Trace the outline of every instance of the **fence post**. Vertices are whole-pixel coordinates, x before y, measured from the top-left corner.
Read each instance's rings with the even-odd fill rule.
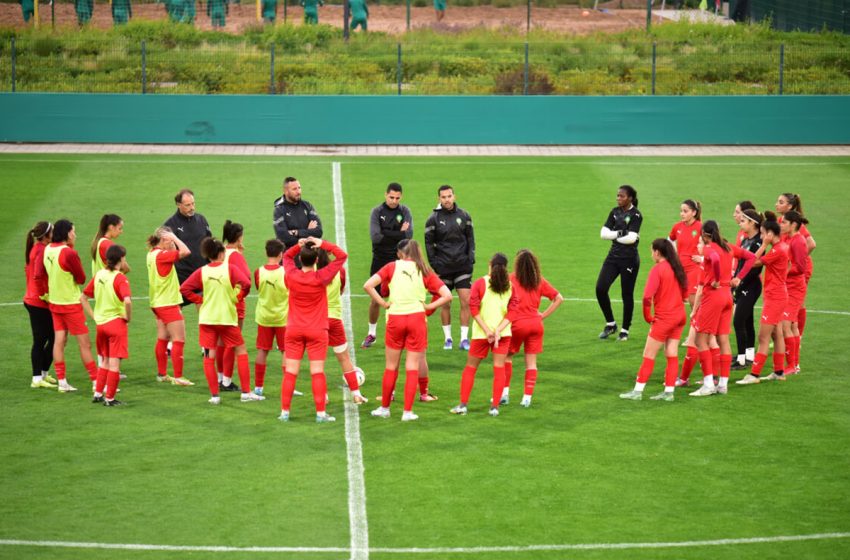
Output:
[[[411,0],[407,0],[406,3],[406,30],[409,32],[411,28]]]
[[[285,24],[287,21],[287,16],[288,0],[284,0],[283,9],[283,20]]]
[[[275,46],[273,42],[270,48],[270,78],[269,92],[272,96],[276,93],[275,86]]]
[[[529,30],[530,32],[531,11],[531,0],[527,0],[527,18],[526,33],[528,36]]]
[[[529,45],[527,41],[524,47],[524,70],[523,91],[523,95],[528,95],[529,68]]]
[[[16,90],[16,46],[15,37],[11,37],[11,91],[14,93]]]
[[[779,95],[783,95],[784,85],[784,67],[785,51],[785,47],[784,43],[780,43],[780,52],[779,75]]]
[[[146,41],[142,39],[141,44],[141,54],[142,76],[142,94],[146,94],[146,81],[147,83],[146,74]]]
[[[400,42],[397,45],[397,88],[398,96],[402,96],[402,48]]]
[[[343,34],[345,42],[348,42],[350,34],[349,22],[350,6],[348,0],[343,0]]]
[[[651,27],[652,2],[652,0],[647,0],[646,31],[649,32]],[[622,1],[621,3],[621,8],[622,6]]]
[[[656,64],[657,56],[656,50],[657,46],[656,42],[653,42],[652,51],[652,81],[651,90],[653,97],[656,93]]]

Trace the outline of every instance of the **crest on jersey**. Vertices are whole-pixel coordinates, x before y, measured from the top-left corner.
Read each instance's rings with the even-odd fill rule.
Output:
[[[396,221],[400,223],[402,222],[403,218],[401,214],[397,214],[396,217]]]
[[[629,224],[631,219],[631,217],[630,216],[626,216],[624,221],[625,221],[626,224]]]
[[[696,230],[692,230],[691,233],[692,237],[696,237],[697,236],[697,232]]]
[[[461,218],[456,218],[456,222],[459,226],[460,224],[461,226],[462,222]]]

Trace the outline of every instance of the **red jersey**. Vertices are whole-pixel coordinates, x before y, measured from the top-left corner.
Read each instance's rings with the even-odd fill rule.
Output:
[[[59,265],[61,269],[72,274],[75,283],[79,285],[85,284],[86,278],[79,255],[73,248],[63,243],[51,243],[50,246],[56,247],[64,245],[64,247],[59,254]],[[82,311],[82,305],[78,303],[62,305],[48,304],[52,313],[69,313],[78,311]],[[48,277],[45,270],[45,278]]]
[[[683,318],[685,314],[684,301],[687,297],[687,288],[682,289],[669,262],[663,260],[656,264],[650,271],[645,287],[642,301],[644,318],[648,322],[653,322],[652,310],[654,306],[654,318],[664,322]]]
[[[772,299],[785,300],[787,294],[786,281],[787,277],[790,251],[788,246],[785,242],[781,242],[772,246],[770,252],[763,255],[760,259],[764,266],[765,271],[764,282],[764,293],[765,299]]]
[[[728,245],[729,251],[724,251],[722,247],[713,242],[703,247],[703,255],[705,259],[703,272],[699,283],[706,289],[711,289],[710,285],[715,281],[719,282],[720,287],[730,287],[730,282],[732,278],[733,264],[733,258],[747,260],[737,277],[743,278],[750,270],[754,261],[754,255],[736,245]]]
[[[808,248],[804,237],[799,232],[795,235],[788,237],[787,243],[789,247],[789,257],[791,265],[787,275],[787,281],[788,285],[805,284],[805,278],[808,268]]]
[[[692,261],[691,257],[699,254],[698,245],[701,233],[701,228],[702,224],[699,220],[695,220],[690,226],[681,221],[674,224],[668,236],[670,240],[675,242],[678,255],[683,267],[687,268],[693,266],[698,266],[698,264]]]
[[[470,292],[470,313],[472,317],[480,314],[481,310],[481,303],[487,289],[487,280],[483,277],[478,279],[472,284]],[[512,322],[516,320],[519,303],[519,298],[517,292],[511,288],[511,294],[507,306],[507,311],[505,317]],[[491,325],[494,327],[497,325]]]
[[[808,246],[806,243],[806,259],[805,276],[810,277],[813,270],[813,263],[811,257],[808,252]],[[807,242],[811,235],[805,224],[802,224],[797,233]],[[781,241],[788,243],[790,235],[782,234],[781,237]],[[783,216],[778,217],[778,223],[783,223]]]
[[[114,277],[113,286],[114,290],[119,299],[123,301],[126,297],[131,297],[131,292],[129,282],[127,278],[123,273],[119,273]],[[95,280],[93,277],[84,289],[83,294],[90,299],[94,299],[94,284]]]
[[[43,261],[44,251],[46,245],[37,241],[32,248],[29,255],[29,263],[25,265],[26,291],[23,299],[24,303],[34,307],[48,308],[48,304],[42,297],[48,292],[47,279]]]
[[[287,329],[328,329],[328,315],[327,286],[344,266],[348,256],[341,248],[327,241],[322,241],[322,248],[333,254],[335,259],[322,269],[305,272],[296,266],[294,259],[301,249],[300,245],[294,245],[285,252],[283,258],[283,264],[285,272],[285,283],[289,291],[289,306],[287,322]]]
[[[156,266],[158,275],[164,278],[169,274],[174,266],[174,263],[180,260],[179,251],[175,250],[160,250],[156,257]],[[152,251],[156,250],[155,248],[150,250]]]
[[[196,304],[203,304],[203,296],[194,292],[202,292],[203,288],[203,267],[197,269],[181,284],[180,289],[182,295],[189,301]],[[250,275],[245,275],[243,271],[232,264],[228,264],[228,268],[231,285],[234,288],[238,283],[241,287],[240,292],[237,296],[237,303],[242,301],[250,290]],[[211,262],[207,266],[215,267],[226,265],[222,262]]]
[[[102,242],[99,242],[98,247],[98,251],[100,259],[105,263],[106,261],[106,256],[107,250],[115,243],[109,239],[104,237]]]
[[[540,283],[536,289],[531,290],[527,290],[520,285],[514,273],[510,273],[510,278],[512,285],[513,293],[517,296],[518,301],[514,320],[531,319],[540,317],[539,308],[543,296],[551,301],[555,299],[559,293],[546,279],[541,277]]]

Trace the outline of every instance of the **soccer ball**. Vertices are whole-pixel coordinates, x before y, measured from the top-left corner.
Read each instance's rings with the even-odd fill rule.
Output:
[[[361,386],[365,383],[366,379],[365,373],[360,367],[356,366],[355,366],[354,370],[356,375],[357,381],[359,386]]]

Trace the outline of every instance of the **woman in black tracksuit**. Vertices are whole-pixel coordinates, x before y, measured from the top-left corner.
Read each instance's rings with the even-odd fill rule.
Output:
[[[600,233],[600,238],[612,241],[612,245],[600,271],[596,286],[597,300],[607,323],[598,338],[605,339],[617,332],[617,325],[614,317],[608,292],[618,275],[621,279],[621,290],[623,302],[623,323],[617,341],[627,341],[634,308],[634,289],[640,265],[638,250],[639,233],[642,222],[642,216],[638,209],[637,191],[627,184],[618,188],[617,197],[617,206],[610,213]]]
[[[750,363],[754,354],[756,335],[754,327],[754,307],[762,292],[762,284],[760,276],[762,267],[753,267],[734,290],[735,309],[733,319],[738,351],[737,359],[731,369],[748,369],[747,356],[749,350]],[[762,246],[762,240],[760,235],[761,215],[749,208],[740,214],[739,224],[744,235],[739,244],[742,248],[754,253]],[[735,275],[743,268],[744,263],[739,260]]]

